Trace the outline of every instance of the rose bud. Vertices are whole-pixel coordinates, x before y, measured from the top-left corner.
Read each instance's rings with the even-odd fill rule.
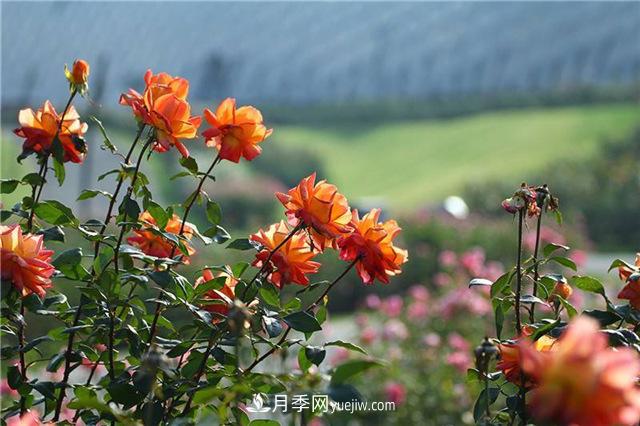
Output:
[[[70,90],[74,90],[78,92],[83,95],[88,89],[88,77],[90,73],[90,68],[89,63],[81,59],[77,59],[73,64],[72,68],[70,71],[65,64],[65,75],[70,84]]]

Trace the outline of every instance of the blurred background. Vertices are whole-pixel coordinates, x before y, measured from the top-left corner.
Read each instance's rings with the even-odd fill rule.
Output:
[[[92,64],[90,100],[76,103],[83,116],[99,115],[115,143],[124,151],[135,133],[129,110],[116,104],[119,94],[131,87],[141,91],[146,68],[182,76],[191,81],[190,99],[196,113],[228,96],[260,108],[274,133],[257,161],[239,166],[228,164],[220,168],[220,184],[208,190],[225,206],[227,228],[246,233],[281,215],[272,193],[290,187],[312,171],[338,185],[356,207],[381,206],[387,215],[402,216],[407,243],[436,236],[419,236],[437,221],[449,226],[476,229],[469,224],[501,214],[498,203],[524,180],[537,184],[545,182],[560,196],[567,223],[565,231],[588,244],[590,250],[634,252],[640,240],[639,197],[627,196],[638,192],[638,135],[633,131],[640,122],[640,2],[467,3],[317,3],[51,2],[43,3],[2,2],[2,177],[17,175],[15,160],[21,143],[12,133],[20,107],[38,107],[48,98],[61,110],[66,99],[66,85],[61,77],[62,67],[80,56]],[[86,165],[68,167],[69,178],[61,191],[51,185],[45,190],[73,206],[82,187],[110,189],[111,180],[96,182],[97,176],[118,165],[114,157],[99,147],[103,140],[93,125]],[[180,170],[173,151],[149,163],[156,193],[165,202],[178,202],[191,192],[191,182],[162,179]],[[90,199],[77,204],[87,218],[105,208],[101,199]],[[186,144],[203,166],[213,152],[204,150],[200,139]],[[456,239],[439,241],[443,246],[465,246],[458,230]],[[421,270],[400,281],[417,280]],[[479,236],[469,243],[487,246]],[[5,198],[8,206],[22,194]],[[422,251],[411,250],[415,260]]]
[[[427,309],[447,319],[459,308],[468,314],[486,315],[486,300],[465,289],[469,276],[495,277],[514,260],[514,223],[499,206],[523,181],[535,184],[547,183],[560,200],[565,222],[560,227],[549,217],[543,228],[543,239],[577,247],[571,252],[582,273],[603,275],[614,256],[630,260],[640,247],[640,2],[594,2],[300,3],[84,2],[2,3],[2,178],[20,176],[34,167],[31,159],[15,164],[22,142],[12,134],[20,107],[38,108],[46,98],[61,110],[68,95],[62,67],[81,57],[91,62],[90,100],[75,102],[82,116],[98,115],[122,152],[129,145],[136,130],[129,109],[117,105],[119,94],[131,87],[142,92],[145,69],[186,77],[191,83],[190,100],[196,113],[228,96],[261,109],[274,134],[263,146],[263,155],[250,164],[224,163],[207,192],[223,206],[223,225],[237,238],[283,216],[272,193],[290,188],[313,171],[336,184],[357,208],[383,207],[385,216],[397,218],[404,230],[399,244],[410,249],[410,261],[389,286],[362,287],[354,275],[338,289],[330,305],[334,314],[352,314],[373,292],[382,295],[388,317],[411,318],[396,295],[407,293],[410,301],[418,300],[413,292],[426,288],[431,296]],[[111,189],[110,178],[96,183],[97,176],[118,165],[115,157],[100,148],[103,139],[94,127],[87,137],[90,151],[84,166],[69,165],[63,190],[49,184],[43,196],[61,198],[84,217],[94,216],[106,207],[101,199],[75,202],[81,188]],[[176,151],[157,156],[145,166],[155,194],[165,203],[180,203],[193,189],[193,181],[166,179],[179,171]],[[407,345],[413,349],[448,339],[451,353],[439,351],[453,369],[464,371],[471,361],[458,354],[470,352],[445,325],[431,324],[428,329],[409,330]],[[437,421],[458,423],[461,393],[452,374],[439,372],[429,378],[447,401],[433,401],[434,393],[409,392],[428,413],[433,404],[451,404],[451,416]],[[202,247],[193,264],[217,264],[244,259],[243,254]],[[209,163],[214,152],[205,150],[201,139],[186,142],[201,166]],[[458,338],[472,340],[488,330],[477,324],[459,325]],[[323,278],[335,276],[343,267],[329,254]],[[397,384],[411,388],[401,377],[384,389],[402,397]],[[5,206],[13,205],[23,194],[15,193],[2,199]],[[389,335],[397,339],[402,328],[396,322]],[[206,219],[193,214],[192,222],[204,224]]]

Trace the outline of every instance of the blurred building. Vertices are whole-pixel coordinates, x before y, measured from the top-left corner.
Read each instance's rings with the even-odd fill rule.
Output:
[[[624,84],[640,80],[640,2],[459,2],[437,3],[396,2],[370,3],[316,2],[255,3],[185,2],[2,2],[2,97],[5,104],[38,102],[43,98],[63,99],[65,89],[57,77],[63,64],[81,56],[103,71],[105,100],[114,100],[126,87],[141,87],[141,77],[147,67],[188,77],[192,83],[192,99],[208,101],[232,94],[244,102],[295,104],[391,98],[420,98],[462,93],[550,90],[589,85]]]

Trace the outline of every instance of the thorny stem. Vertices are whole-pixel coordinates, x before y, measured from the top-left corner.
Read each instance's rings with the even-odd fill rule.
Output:
[[[139,171],[144,154],[146,150],[153,142],[153,138],[149,137],[142,149],[139,155],[133,174],[131,183],[127,191],[126,197],[131,197],[132,194],[139,175]],[[116,274],[119,272],[119,253],[123,238],[127,228],[126,223],[123,223],[121,226],[120,232],[117,243],[115,249],[113,260]],[[123,214],[123,222],[127,222],[127,213],[126,208]]]
[[[32,204],[27,225],[27,232],[31,232],[33,226],[33,222],[35,210],[41,196],[46,181],[46,177],[48,170],[48,162],[51,154],[47,153],[43,159],[39,172],[40,181],[38,185],[34,185],[32,191]],[[55,134],[52,142],[58,139],[61,130],[67,113],[75,96],[77,91],[73,90],[68,99],[63,111]],[[23,380],[27,381],[27,368],[24,362],[24,352],[21,350],[20,355],[21,368]],[[19,338],[21,349],[23,349],[25,340],[24,331],[24,325],[19,328]],[[20,403],[21,407],[21,414],[25,413],[25,398],[21,397]],[[21,314],[24,320],[24,305],[22,302],[21,307]],[[57,421],[59,414],[58,406],[56,406],[56,415],[55,420]],[[58,405],[61,407],[61,400]],[[61,391],[64,392],[64,386]]]
[[[267,358],[272,354],[285,342],[287,337],[291,330],[291,328],[287,326],[287,328],[282,336],[276,344],[276,345],[269,350],[264,354],[258,358],[248,367],[244,370],[243,374],[246,374],[253,370],[257,365]],[[305,311],[308,312],[314,309],[324,298],[328,294],[335,284],[341,280],[355,265],[361,258],[357,258],[352,262],[348,266],[327,288],[318,298],[315,302],[308,307]]]
[[[24,299],[22,299],[20,307],[20,314],[22,317],[22,322],[19,327],[19,337],[20,353],[19,357],[20,363],[20,369],[23,383],[27,381],[27,368],[25,360],[25,355],[23,349],[25,345],[25,335],[24,331],[25,327],[24,318],[25,312]],[[20,397],[20,412],[22,416],[26,411],[26,401],[25,397]]]
[[[515,297],[515,305],[516,327],[516,335],[520,336],[522,329],[521,316],[520,309],[520,305],[522,282],[521,257],[522,257],[522,238],[524,215],[524,210],[520,210],[518,220],[518,241],[517,264],[516,269],[517,277]]]
[[[211,352],[215,342],[223,335],[223,332],[212,332],[210,337],[202,360],[198,370],[194,377],[194,381],[197,385],[205,370],[208,358]],[[182,416],[186,415],[189,411],[191,407],[195,393],[195,392],[191,392],[189,396],[185,406],[181,414]]]
[[[522,271],[521,267],[522,249],[522,241],[523,225],[525,210],[521,209],[519,212],[518,223],[518,242],[517,265],[516,267],[517,271],[517,278],[515,298],[516,333],[516,336],[521,336],[522,329],[520,305],[522,282]],[[523,371],[520,376],[521,379],[521,384],[519,394],[519,400],[521,407],[521,416],[524,424],[526,424],[525,394],[526,390],[524,385],[526,379]]]
[[[67,343],[67,348],[65,352],[65,364],[61,389],[59,395],[53,420],[55,422],[57,421],[61,412],[62,405],[66,392],[66,387],[70,373],[70,357],[73,347],[75,336],[75,331],[70,331]],[[119,178],[108,208],[104,223],[99,232],[99,236],[102,237],[106,231],[107,226],[111,219],[113,210],[116,200],[125,178],[123,173]],[[123,162],[128,164],[145,126],[141,125],[133,142]],[[84,304],[82,296],[74,316],[72,327],[76,327],[78,325]],[[94,252],[94,258],[98,256],[101,241],[100,237],[95,243]],[[92,268],[92,276],[95,276],[95,269]]]
[[[183,216],[181,225],[179,230],[178,237],[179,239],[183,234],[189,214],[199,195],[206,180],[210,175],[217,164],[222,160],[219,154],[218,154],[205,174],[201,178],[196,189],[193,196],[186,207]],[[151,345],[155,336],[157,324],[162,307],[162,303],[158,302],[155,307],[154,317],[151,325],[147,344]],[[176,255],[177,245],[174,245],[169,257],[172,258]]]
[[[533,271],[534,273],[533,296],[536,297],[537,295],[539,275],[538,255],[539,251],[541,229],[542,215],[545,208],[541,208],[537,220],[535,245],[533,257],[534,267]],[[531,305],[530,314],[530,323],[535,322],[535,303]]]

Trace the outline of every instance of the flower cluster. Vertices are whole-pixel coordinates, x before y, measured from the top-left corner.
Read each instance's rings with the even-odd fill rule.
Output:
[[[634,265],[624,264],[619,266],[618,269],[619,276],[622,281],[626,283],[622,290],[618,293],[618,298],[629,300],[629,303],[636,309],[640,309],[640,253],[637,253],[635,260]]]

